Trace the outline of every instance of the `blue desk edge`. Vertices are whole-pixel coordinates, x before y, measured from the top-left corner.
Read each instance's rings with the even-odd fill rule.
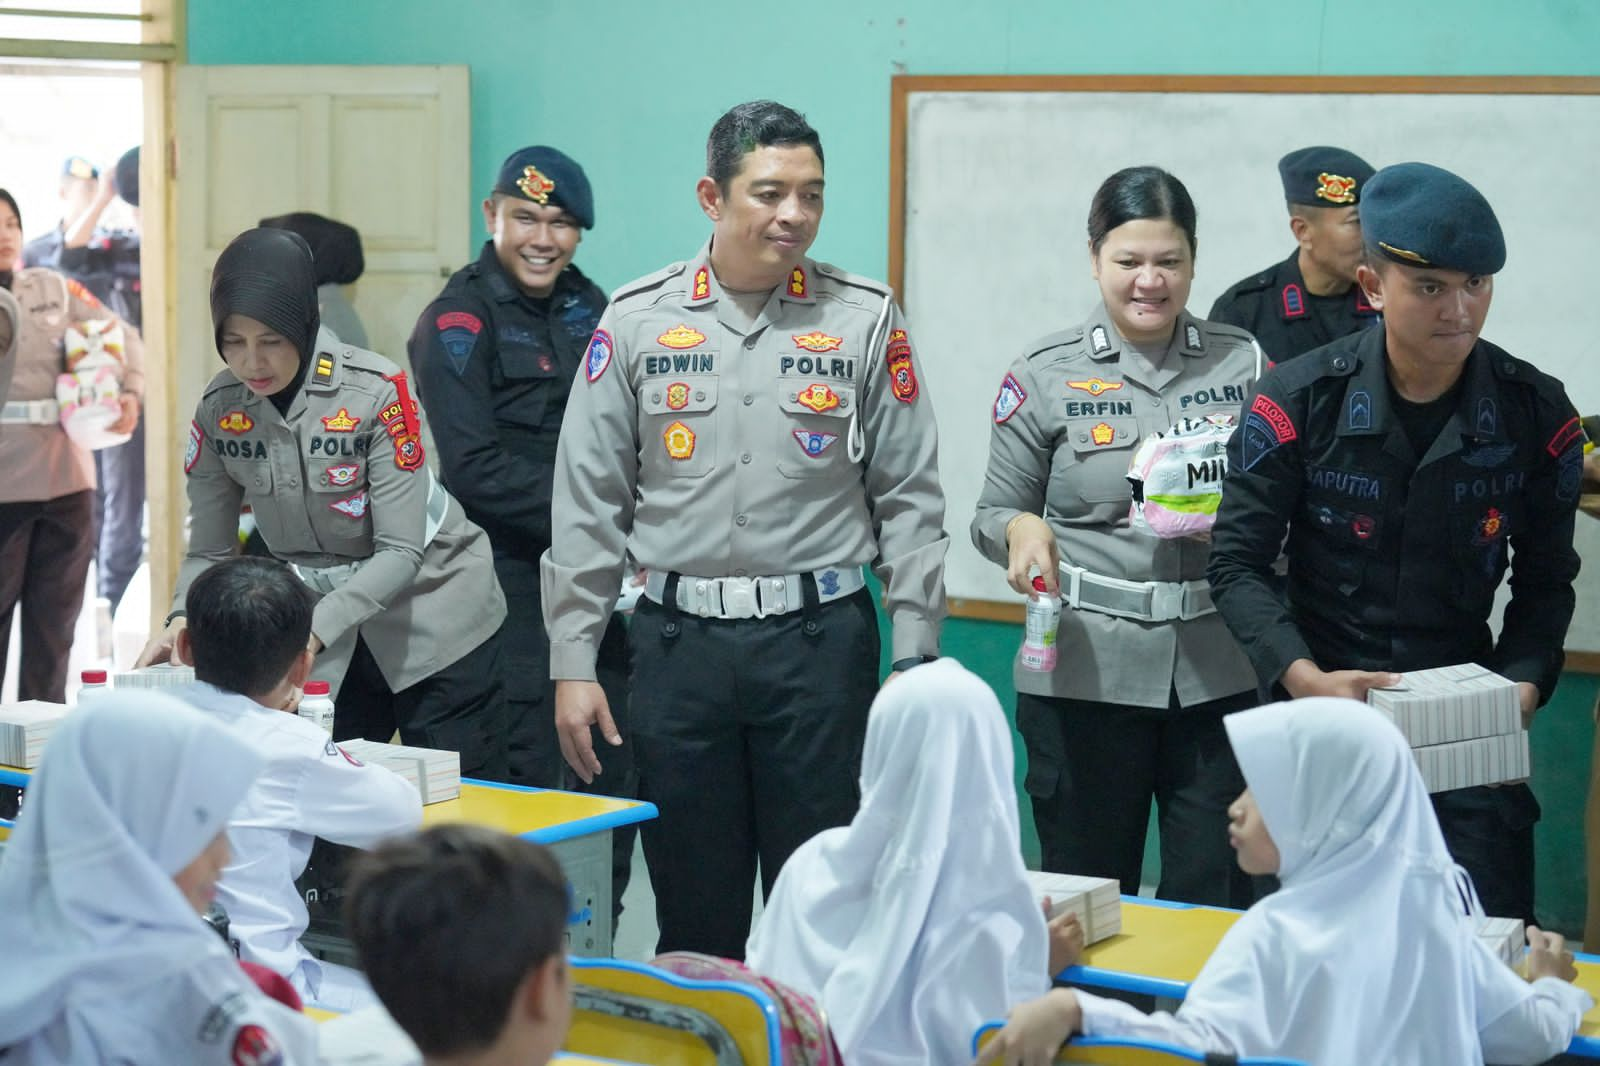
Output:
[[[611,800],[631,804],[628,808],[588,817],[522,834],[523,838],[539,844],[548,845],[657,818],[659,811],[653,803],[625,798],[583,793],[591,798]],[[532,793],[558,791],[462,777],[462,783],[490,789]]]

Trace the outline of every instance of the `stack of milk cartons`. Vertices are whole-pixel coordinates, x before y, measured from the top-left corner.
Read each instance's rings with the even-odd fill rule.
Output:
[[[1122,932],[1120,883],[1113,879],[1028,870],[1027,878],[1034,895],[1042,903],[1046,897],[1051,901],[1050,918],[1054,919],[1069,911],[1076,914],[1084,931],[1086,944],[1094,944]]]
[[[1403,673],[1397,686],[1368,690],[1368,703],[1385,711],[1406,736],[1430,793],[1517,780],[1530,776],[1528,735],[1523,727],[1516,684],[1480,666],[1465,664]]]
[[[176,687],[187,685],[195,681],[194,671],[191,667],[167,663],[154,665],[149,667],[116,673],[113,678],[113,689],[158,689]]]
[[[433,804],[457,798],[460,793],[460,757],[458,752],[363,740],[346,740],[338,742],[342,749],[358,759],[385,767],[405,779],[417,788],[423,804]]]
[[[1516,968],[1523,957],[1523,950],[1526,945],[1526,929],[1523,921],[1512,918],[1485,917],[1477,920],[1477,936],[1494,954],[1509,966]]]
[[[64,705],[35,700],[0,705],[0,764],[26,769],[37,768],[45,744],[58,724],[74,708]]]

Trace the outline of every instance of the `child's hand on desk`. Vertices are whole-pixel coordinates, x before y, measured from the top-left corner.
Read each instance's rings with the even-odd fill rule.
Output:
[[[1049,916],[1052,901],[1046,896],[1043,907],[1047,922],[1049,938],[1048,960],[1049,974],[1053,977],[1067,967],[1076,963],[1085,945],[1086,939],[1085,933],[1076,913],[1068,912],[1052,920]]]
[[[1042,997],[1023,1004],[1011,1011],[1006,1024],[981,1051],[974,1065],[1003,1064],[1007,1066],[1049,1066],[1058,1050],[1081,1027],[1082,1013],[1075,993],[1072,989],[1056,988]]]
[[[1565,949],[1564,939],[1560,934],[1543,931],[1531,925],[1526,929],[1529,948],[1526,961],[1527,976],[1531,982],[1542,977],[1554,977],[1571,982],[1577,977],[1573,953]]]

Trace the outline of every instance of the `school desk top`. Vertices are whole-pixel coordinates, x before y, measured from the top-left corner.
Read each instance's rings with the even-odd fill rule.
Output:
[[[423,807],[423,825],[464,822],[496,828],[547,845],[655,818],[658,809],[648,802],[496,783],[462,778],[460,798]]]
[[[1067,968],[1057,976],[1060,980],[1089,987],[1181,1000],[1226,931],[1240,918],[1238,911],[1126,896],[1122,898],[1122,933],[1085,948],[1079,964]],[[1578,984],[1598,1003],[1585,1016],[1567,1053],[1600,1060],[1600,955],[1577,954]]]

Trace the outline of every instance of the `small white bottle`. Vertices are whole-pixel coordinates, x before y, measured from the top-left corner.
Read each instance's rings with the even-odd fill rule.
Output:
[[[298,715],[316,724],[331,736],[334,727],[335,705],[330,695],[330,683],[323,681],[308,681],[305,685],[302,698],[297,709]]]
[[[109,684],[108,671],[101,669],[82,670],[81,677],[81,686],[77,694],[77,702],[81,704],[96,698],[101,694],[112,691]]]
[[[1047,591],[1042,575],[1032,578],[1033,591],[1028,600],[1026,614],[1025,636],[1020,655],[1020,661],[1023,669],[1036,672],[1052,672],[1056,666],[1058,655],[1056,642],[1061,610],[1060,597]]]

